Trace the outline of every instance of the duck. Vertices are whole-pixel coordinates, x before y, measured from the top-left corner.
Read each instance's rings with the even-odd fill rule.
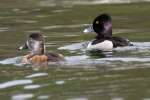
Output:
[[[114,49],[112,48],[120,47],[129,46],[133,46],[133,44],[126,38],[122,37],[112,36],[112,20],[110,15],[108,14],[104,14],[106,13],[102,14],[101,14],[96,17],[93,21],[92,25],[90,25],[86,28],[84,29],[83,33],[87,33],[94,32],[96,33],[96,35],[95,39],[89,42],[87,46],[87,49],[91,50],[95,49],[103,51],[111,51]]]
[[[23,56],[21,60],[22,63],[30,64],[29,63],[33,64],[40,65],[44,63],[53,62],[58,62],[63,61],[65,60],[63,55],[58,53],[52,53],[46,52],[45,47],[45,43],[43,42],[45,42],[44,38],[43,33],[37,32],[35,33],[31,33],[28,37],[25,43],[23,43],[25,44],[21,46],[17,49],[20,50],[28,49],[29,51],[29,53]]]

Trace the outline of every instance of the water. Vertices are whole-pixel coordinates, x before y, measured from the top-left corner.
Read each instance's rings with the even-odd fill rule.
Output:
[[[150,28],[149,30],[150,22],[150,14],[149,12],[150,8],[148,0],[80,0],[30,0],[17,0],[13,1],[9,0],[1,0],[0,7],[0,83],[0,96],[2,100],[101,100],[150,100],[150,90],[149,86],[150,82],[150,73],[149,75],[150,67]],[[103,53],[86,51],[82,46],[82,44],[94,38],[96,34],[83,34],[83,29],[92,23],[94,17],[104,12],[112,15],[113,23],[113,35],[125,37],[133,42],[134,46],[132,47],[115,48],[112,52]],[[27,51],[17,51],[17,48],[23,43],[30,32],[35,32],[38,31],[43,31],[45,36],[47,51],[59,52],[65,55],[66,61],[58,64],[53,63],[49,63],[48,68],[43,68],[35,67],[18,63],[18,61],[22,55],[26,55]]]

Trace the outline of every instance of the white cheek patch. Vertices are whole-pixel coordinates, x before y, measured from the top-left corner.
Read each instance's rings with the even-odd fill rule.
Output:
[[[106,51],[112,51],[113,47],[113,45],[112,41],[107,40],[103,41],[103,42],[92,45],[92,42],[89,43],[87,47],[88,50],[97,49],[97,50]]]

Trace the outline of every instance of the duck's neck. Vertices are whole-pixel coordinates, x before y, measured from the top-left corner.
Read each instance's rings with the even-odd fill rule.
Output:
[[[35,45],[30,48],[32,54],[42,55],[45,54],[45,46],[43,41],[37,41],[33,44]]]
[[[98,35],[94,38],[97,40],[108,40],[112,39],[112,36],[108,36]]]
[[[103,42],[103,41],[108,40],[112,41],[112,38],[110,37],[106,37],[98,35],[94,38],[96,39],[92,42],[92,45]]]
[[[43,54],[41,55],[45,54],[45,47],[44,43],[42,43],[39,50],[40,54]]]

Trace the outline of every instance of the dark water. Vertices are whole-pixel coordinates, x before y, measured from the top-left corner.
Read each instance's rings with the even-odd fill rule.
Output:
[[[143,0],[143,2],[139,2],[140,0],[123,1],[119,0],[109,2],[109,0],[104,1],[100,0],[91,1],[91,0],[51,0],[1,0],[0,7],[0,72],[0,94],[1,100],[150,100],[150,24],[150,3]],[[113,35],[125,37],[132,41],[135,46],[131,47],[117,48],[105,58],[100,58],[104,54],[92,54],[82,49],[78,49],[81,43],[85,41],[91,40],[96,36],[93,34],[82,34],[83,29],[89,24],[92,23],[93,18],[101,13],[108,13],[112,15],[113,23]],[[40,69],[31,67],[31,65],[19,65],[15,62],[17,58],[27,53],[27,51],[17,51],[17,47],[23,43],[30,32],[35,32],[37,31],[41,31],[45,33],[47,51],[59,52],[65,55],[67,61],[60,64],[50,64],[47,69],[42,68]],[[57,49],[68,46],[67,50]],[[78,43],[80,44],[73,44]]]

